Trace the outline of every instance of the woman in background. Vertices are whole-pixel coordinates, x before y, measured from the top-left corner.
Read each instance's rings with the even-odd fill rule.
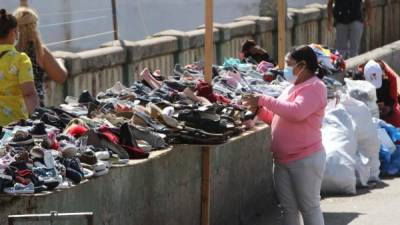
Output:
[[[64,67],[60,65],[51,53],[42,43],[38,29],[38,15],[31,8],[25,7],[20,7],[15,10],[14,15],[18,21],[19,39],[16,47],[18,51],[27,53],[31,60],[33,68],[34,78],[36,88],[40,101],[40,106],[44,106],[44,98],[45,94],[44,89],[44,81],[45,73],[54,81],[61,84],[64,83],[67,78],[67,73]]]

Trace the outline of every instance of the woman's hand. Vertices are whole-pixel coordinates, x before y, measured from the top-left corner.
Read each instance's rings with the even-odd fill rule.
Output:
[[[250,111],[254,113],[256,113],[258,110],[258,106],[259,96],[252,94],[248,95],[247,95],[242,98],[242,104]]]

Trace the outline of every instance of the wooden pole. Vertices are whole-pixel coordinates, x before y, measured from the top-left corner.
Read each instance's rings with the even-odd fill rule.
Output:
[[[112,11],[113,23],[114,39],[115,40],[119,40],[118,24],[117,17],[117,13],[116,0],[112,0]]]
[[[285,61],[286,45],[286,0],[278,0],[278,64],[280,69],[284,68]]]
[[[204,69],[205,81],[209,83],[211,83],[212,79],[212,74],[213,54],[213,0],[204,0],[206,1],[205,8],[205,24],[206,28],[205,37],[205,65]]]
[[[20,0],[20,6],[27,7],[28,7],[28,0]]]
[[[211,147],[202,147],[202,182],[201,205],[201,225],[210,225],[210,153]],[[206,29],[205,34],[205,52],[204,77],[205,81],[211,84],[212,80],[213,49],[214,44],[213,41],[213,0],[205,0],[205,25]]]

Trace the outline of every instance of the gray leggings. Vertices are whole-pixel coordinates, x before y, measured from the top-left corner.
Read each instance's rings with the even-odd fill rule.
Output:
[[[354,21],[354,22],[347,24],[342,24],[340,23],[336,24],[336,49],[346,58],[350,58],[358,55],[360,46],[360,44],[363,32],[363,25],[364,24],[359,21]]]
[[[283,216],[284,220],[283,225],[300,225],[300,212],[303,219],[304,225],[324,225],[323,215],[320,206],[320,190],[325,167],[325,163],[326,155],[324,150],[321,150],[303,159],[286,164],[275,163],[274,170],[275,189],[283,212]]]

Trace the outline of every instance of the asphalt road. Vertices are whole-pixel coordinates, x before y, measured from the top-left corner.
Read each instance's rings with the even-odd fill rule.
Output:
[[[325,220],[325,225],[400,225],[400,178],[396,178],[394,179],[385,179],[373,189],[359,189],[357,196],[350,196],[328,197],[322,200],[321,204]],[[253,219],[248,225],[279,225],[281,221],[280,213],[278,208],[275,208],[265,214]]]

